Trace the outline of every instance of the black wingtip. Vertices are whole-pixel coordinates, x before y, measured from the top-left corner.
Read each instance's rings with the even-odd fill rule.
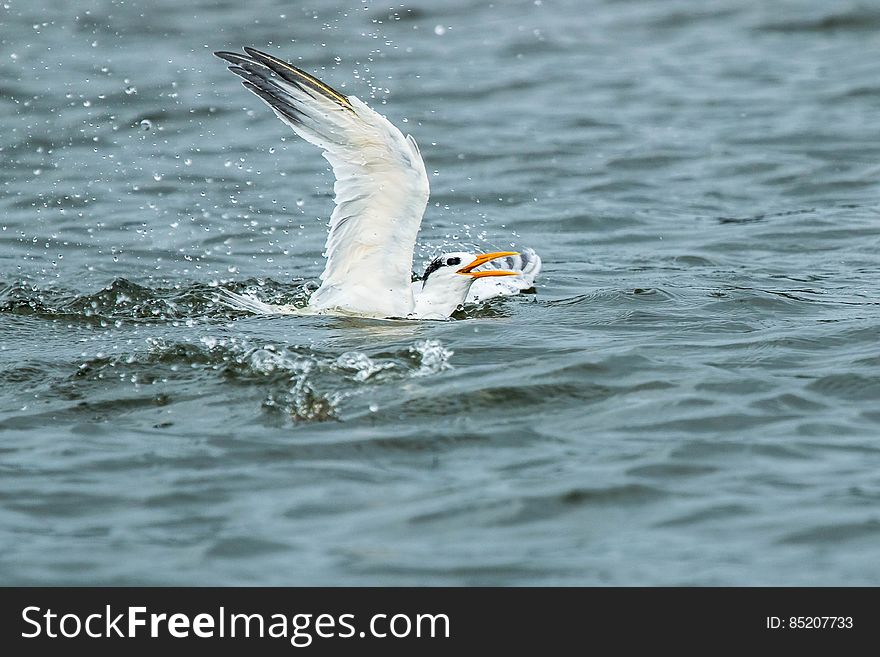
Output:
[[[217,57],[227,61],[231,61],[237,57],[241,57],[242,55],[227,51],[214,51],[213,55]]]
[[[347,97],[322,81],[290,63],[282,59],[249,46],[245,46],[243,50],[254,62],[266,67],[287,81],[320,94],[347,110],[355,111]]]
[[[333,102],[343,109],[351,112],[355,111],[348,98],[325,83],[296,67],[288,62],[249,46],[243,46],[244,54],[227,51],[215,51],[213,55],[233,65],[228,68],[234,73],[263,87],[261,83],[255,78],[265,79],[276,76],[314,97],[321,96]]]
[[[268,57],[269,55],[253,47],[249,46],[244,46],[243,49],[247,54],[253,57]]]
[[[280,98],[265,88],[247,79],[243,79],[242,85],[260,98],[274,111],[285,117],[290,123],[298,125],[302,123],[301,118],[302,114],[291,104]]]

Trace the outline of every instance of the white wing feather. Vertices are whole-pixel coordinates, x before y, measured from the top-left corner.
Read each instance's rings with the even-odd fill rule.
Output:
[[[260,315],[287,314],[301,314],[301,311],[293,305],[279,305],[266,303],[255,297],[250,295],[239,294],[223,288],[218,288],[217,291],[216,301],[222,305],[228,308]]]
[[[325,253],[327,263],[321,276],[322,284],[309,300],[309,306],[316,310],[336,309],[354,313],[387,317],[404,317],[412,310],[413,302],[410,284],[415,243],[429,195],[429,184],[424,164],[415,141],[354,96],[346,97],[288,63],[251,48],[245,48],[247,55],[224,52],[215,54],[231,63],[230,70],[244,79],[244,85],[270,106],[277,116],[308,142],[322,148],[336,178],[334,186],[336,208],[331,215]]]

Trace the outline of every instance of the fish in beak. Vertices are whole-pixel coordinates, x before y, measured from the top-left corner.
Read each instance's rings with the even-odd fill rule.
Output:
[[[473,262],[457,270],[456,273],[469,276],[476,279],[477,278],[495,276],[513,276],[518,275],[518,272],[498,269],[493,269],[482,271],[472,271],[477,267],[487,262],[503,257],[519,255],[517,252],[493,252],[484,254],[477,255]]]

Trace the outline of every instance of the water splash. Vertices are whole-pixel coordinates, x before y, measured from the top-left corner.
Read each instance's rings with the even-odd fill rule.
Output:
[[[215,386],[225,390],[231,385],[246,386],[258,393],[262,410],[282,419],[298,423],[343,419],[348,408],[352,413],[366,402],[374,406],[374,393],[386,386],[395,386],[408,379],[430,376],[451,368],[452,351],[435,339],[420,340],[400,350],[372,354],[351,350],[338,355],[312,346],[263,343],[241,336],[205,335],[191,340],[177,341],[159,337],[150,337],[145,340],[145,349],[123,354],[98,354],[73,365],[74,372],[53,385],[71,398],[100,395],[109,390],[119,397],[120,390],[108,387],[121,385],[130,391],[143,391],[145,386],[156,386],[154,395],[163,395],[167,405],[174,399],[173,388],[182,385],[191,392],[193,381],[202,388]],[[357,401],[369,392],[369,399]],[[235,398],[246,397],[237,391]]]
[[[416,355],[419,363],[419,367],[413,374],[414,377],[430,376],[452,367],[449,361],[454,353],[452,350],[445,348],[439,340],[433,339],[427,339],[418,341],[408,349],[410,353]]]
[[[391,362],[386,362],[378,363],[364,353],[353,351],[341,354],[336,360],[336,365],[343,370],[349,370],[353,371],[352,377],[355,381],[362,382],[385,370],[395,368],[395,363]]]
[[[35,315],[49,319],[62,319],[103,325],[109,322],[193,322],[205,318],[227,319],[239,316],[241,312],[233,311],[216,301],[218,284],[198,283],[168,287],[151,287],[135,283],[124,278],[117,278],[107,286],[93,293],[80,293],[60,287],[45,287],[24,281],[16,282],[5,287],[0,295],[0,313],[5,312],[23,315]],[[270,279],[250,279],[234,283],[226,283],[222,286],[239,293],[256,294],[269,303],[302,305],[310,290],[301,279],[287,283],[279,283]]]

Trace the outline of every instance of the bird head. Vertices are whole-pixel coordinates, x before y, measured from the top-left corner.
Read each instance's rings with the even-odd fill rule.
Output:
[[[516,276],[519,272],[496,268],[477,270],[479,266],[499,258],[517,255],[517,252],[496,252],[481,254],[476,254],[465,252],[452,252],[440,255],[428,265],[422,278],[421,290],[417,290],[415,301],[415,315],[423,316],[436,315],[446,318],[459,306],[464,303],[471,285],[477,278],[500,276]]]

